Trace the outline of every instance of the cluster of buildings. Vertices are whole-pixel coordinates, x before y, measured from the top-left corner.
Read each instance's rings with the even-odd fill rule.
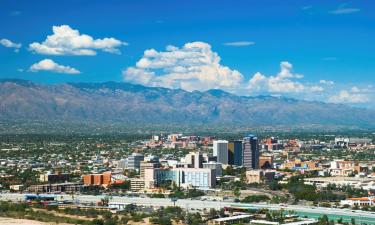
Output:
[[[230,166],[234,168],[246,168],[246,183],[258,183],[266,179],[271,180],[276,177],[286,175],[287,171],[303,173],[307,171],[316,171],[320,177],[305,181],[308,184],[312,184],[323,187],[329,184],[349,185],[355,188],[375,189],[373,181],[375,176],[372,172],[375,163],[353,161],[345,159],[328,160],[323,158],[309,156],[300,152],[312,150],[330,150],[338,147],[343,148],[359,148],[366,149],[375,147],[370,138],[347,138],[337,137],[329,142],[325,142],[315,139],[304,141],[293,139],[278,139],[274,137],[259,139],[253,135],[249,135],[237,140],[222,140],[209,136],[185,136],[181,134],[171,134],[167,135],[153,135],[150,140],[135,141],[131,143],[121,142],[113,144],[94,141],[90,145],[86,142],[77,142],[75,146],[71,146],[74,150],[66,155],[57,151],[51,154],[41,155],[37,158],[7,159],[0,159],[0,167],[14,169],[21,172],[29,169],[40,174],[39,179],[40,184],[33,184],[26,190],[38,192],[72,192],[88,186],[101,186],[106,188],[114,184],[129,182],[132,191],[141,191],[160,188],[168,184],[174,184],[181,187],[188,188],[213,189],[216,185],[216,181],[222,177],[224,169]],[[41,147],[36,145],[34,146],[36,150],[41,150],[53,148],[59,149],[67,147],[66,143],[51,143]],[[27,151],[28,146],[20,146],[8,145],[0,150],[9,153],[17,151]],[[23,185],[16,182],[10,182],[9,188],[14,191],[24,190]],[[0,172],[0,179],[16,180],[14,175]],[[169,148],[185,153],[179,155],[163,154],[163,151],[169,152]],[[62,172],[51,173],[47,171],[62,167]],[[160,151],[162,154],[150,154],[149,150]],[[239,177],[227,177],[229,179],[239,179]],[[127,153],[124,154],[124,149],[129,149]],[[183,149],[188,151],[179,151]]]
[[[139,165],[139,168],[133,168],[140,171],[140,177],[130,184],[132,184],[132,191],[143,187],[147,189],[160,187],[164,183],[171,182],[178,186],[186,188],[192,187],[196,188],[205,189],[214,188],[216,184],[216,179],[222,175],[222,169],[229,165],[241,167],[242,165],[248,170],[259,169],[259,145],[257,137],[253,135],[249,135],[241,140],[230,141],[222,140],[213,140],[212,155],[198,151],[192,151],[178,161],[174,160],[170,161],[162,162],[154,158],[141,161],[142,157],[138,158],[139,162],[134,163],[134,165]],[[172,135],[167,138],[176,141],[181,136],[177,135]],[[140,185],[144,181],[144,186]]]

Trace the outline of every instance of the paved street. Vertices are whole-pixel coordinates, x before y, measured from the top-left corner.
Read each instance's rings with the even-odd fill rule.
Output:
[[[375,224],[375,212],[368,212],[357,210],[343,209],[305,206],[297,205],[288,205],[266,204],[259,203],[253,204],[248,204],[214,201],[207,201],[184,199],[176,201],[176,206],[191,210],[200,210],[213,208],[218,209],[228,206],[233,206],[241,208],[254,208],[252,209],[266,208],[272,210],[278,210],[283,209],[287,211],[293,211],[297,213],[303,213],[308,215],[312,215],[316,214],[321,215],[325,214],[329,216],[334,216],[335,218],[344,217],[353,217],[358,221],[360,220],[369,224]],[[174,203],[169,198],[151,198],[129,197],[118,197],[114,196],[110,198],[110,202],[131,203],[139,205],[160,207],[163,206],[173,206]],[[96,203],[106,196],[104,195],[100,195],[96,196],[92,195],[75,195],[74,199],[81,203]],[[22,194],[4,193],[0,195],[0,200],[23,201],[24,197],[25,196]],[[58,200],[72,200],[72,195],[56,195]]]

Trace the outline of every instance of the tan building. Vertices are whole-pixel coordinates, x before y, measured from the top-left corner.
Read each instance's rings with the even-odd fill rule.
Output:
[[[275,171],[273,170],[249,170],[251,171],[246,171],[246,179],[247,183],[260,183],[266,180],[270,181],[274,179],[275,175]]]
[[[130,180],[131,191],[136,192],[137,192],[145,188],[145,180],[143,179],[134,178]]]
[[[317,162],[313,161],[302,161],[298,159],[291,161],[286,162],[281,165],[281,169],[294,169],[299,168],[309,170],[314,170],[318,169],[317,164]]]
[[[271,155],[261,155],[259,158],[259,168],[265,169],[269,169],[272,168],[273,164],[273,156]]]
[[[246,171],[246,179],[247,183],[260,183],[262,181],[263,175],[263,171],[261,170],[248,170],[250,171]]]
[[[157,168],[159,167],[159,163],[152,162],[142,161],[141,160],[140,167],[140,176],[143,180],[145,177],[145,169],[152,169]]]

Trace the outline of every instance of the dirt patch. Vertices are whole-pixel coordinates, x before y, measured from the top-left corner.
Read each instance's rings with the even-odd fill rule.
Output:
[[[10,218],[0,217],[0,225],[55,225],[58,223],[46,222],[42,222],[33,220],[23,219],[18,219]],[[58,224],[61,225],[70,225],[72,224],[60,223]]]

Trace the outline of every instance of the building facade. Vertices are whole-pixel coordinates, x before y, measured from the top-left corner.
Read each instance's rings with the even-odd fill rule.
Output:
[[[193,187],[200,188],[213,188],[216,184],[216,175],[214,169],[204,168],[178,168],[168,169],[156,168],[154,169],[145,169],[145,188],[153,188],[157,187],[164,182],[169,181],[173,182],[176,185],[185,188]]]
[[[213,141],[213,156],[216,156],[217,158],[217,162],[224,164],[228,164],[228,141],[224,140],[215,140],[217,141]]]
[[[259,167],[259,147],[258,138],[253,135],[249,135],[243,138],[243,166],[248,170],[254,169],[258,169]]]
[[[241,166],[242,166],[243,162],[243,153],[242,149],[243,145],[241,140],[237,140],[233,141],[229,141],[228,146],[228,164],[232,165]]]
[[[128,160],[128,169],[133,170],[139,171],[140,170],[140,166],[141,160],[142,162],[144,160],[144,156],[142,154],[138,153],[131,153],[133,154],[129,156],[127,162]]]

